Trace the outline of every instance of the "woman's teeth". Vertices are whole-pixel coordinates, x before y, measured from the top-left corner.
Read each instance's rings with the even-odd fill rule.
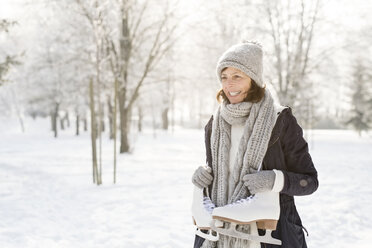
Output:
[[[241,93],[241,91],[238,91],[234,92],[229,92],[230,96],[236,96]]]

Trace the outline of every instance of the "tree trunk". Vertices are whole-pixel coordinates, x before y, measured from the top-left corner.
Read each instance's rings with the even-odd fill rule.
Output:
[[[128,137],[129,133],[129,128],[130,120],[129,122],[130,117],[129,116],[130,114],[128,109],[126,108],[124,108],[123,112],[121,115],[121,124],[120,122],[121,128],[121,140],[120,153],[124,153],[129,152],[129,148],[130,149]]]
[[[78,113],[76,116],[76,123],[75,121],[76,125],[76,136],[79,136],[79,131],[80,117]]]
[[[52,125],[52,129],[54,132],[54,137],[56,138],[58,136],[58,132],[57,129],[58,129],[57,125],[58,119],[59,103],[55,103],[55,107],[53,115]]]
[[[107,97],[108,114],[109,126],[109,135],[110,139],[113,139],[114,137],[114,129],[113,112],[114,112],[113,107],[111,102],[111,98],[109,94]],[[116,85],[116,80],[115,83]]]
[[[162,112],[162,126],[163,130],[168,130],[169,123],[168,119],[168,115],[169,109],[167,106]]]
[[[61,119],[60,117],[60,122],[61,130],[64,130],[67,125],[67,127],[70,127],[70,121],[68,112],[66,112],[64,116]],[[66,122],[66,126],[65,125]]]
[[[51,131],[54,131],[54,117],[53,112],[50,112],[50,118],[51,124],[50,122],[51,126]]]
[[[84,126],[83,124],[84,128],[84,131],[88,131],[88,126],[87,119],[88,118],[84,117],[83,122]]]
[[[142,128],[143,114],[142,108],[140,105],[138,108],[138,124],[137,122],[138,126],[138,132],[140,133],[142,132]]]
[[[123,66],[123,73],[122,71],[123,80],[119,86],[118,84],[120,90],[118,91],[119,103],[120,124],[120,128],[121,132],[120,137],[121,142],[120,149],[120,153],[124,153],[129,152],[130,147],[129,146],[128,133],[129,135],[129,124],[130,110],[125,106],[126,102],[126,95],[128,71],[128,64],[131,54],[132,45],[131,42],[129,26],[128,18],[126,10],[127,6],[127,1],[122,1],[123,7],[122,5],[121,22],[120,24],[121,30],[119,42],[120,48],[120,59]]]
[[[67,124],[68,129],[70,126],[70,120],[68,110],[65,115],[65,119]]]
[[[175,125],[175,97],[174,82],[172,85],[172,91],[170,104],[171,120],[171,125],[172,133],[174,133]]]
[[[165,96],[163,99],[163,104],[164,108],[162,112],[162,129],[164,130],[168,130],[169,126],[169,120],[168,115],[170,107],[171,95],[171,76],[170,72],[168,72],[168,76],[166,82],[166,87]]]
[[[98,135],[99,125],[97,121],[97,119],[96,120],[95,126],[94,133],[95,131],[95,135],[96,141],[98,139]],[[97,115],[96,113],[95,116],[97,118]]]
[[[117,106],[118,96],[117,98],[118,92],[118,81],[119,80],[115,79],[114,91],[114,100],[113,119],[113,130],[114,148],[114,172],[113,179],[114,185],[116,182],[116,159],[117,157],[116,152],[117,138],[116,140],[117,134]],[[110,102],[111,104],[111,101]],[[111,125],[110,126],[111,128]]]
[[[124,153],[129,152],[130,147],[129,146],[128,133],[129,135],[129,112],[127,108],[125,108],[125,89],[120,89],[119,92],[119,104],[120,124],[120,143],[121,141],[120,148],[120,153]]]
[[[94,96],[93,81],[91,78],[90,83],[90,102],[91,122],[91,135],[92,153],[92,157],[93,177],[93,183],[97,183],[99,185],[100,183],[98,175],[97,157],[96,138],[96,133],[97,135],[96,126],[96,119],[94,101]]]
[[[61,130],[64,130],[65,128],[64,123],[65,119],[64,118],[60,118],[60,124]]]
[[[101,107],[100,119],[101,123],[101,132],[105,132],[105,128],[104,115],[104,105],[102,102]]]

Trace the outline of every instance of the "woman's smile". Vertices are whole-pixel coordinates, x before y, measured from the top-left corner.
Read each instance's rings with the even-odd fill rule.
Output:
[[[239,95],[242,91],[230,91],[228,92],[231,97],[234,97]]]
[[[250,77],[238,69],[236,68],[231,67],[227,67],[221,71],[221,80],[223,88],[223,90],[225,94],[229,100],[230,103],[233,104],[239,103],[243,101],[247,94],[247,93],[251,87],[251,81],[252,81]]]

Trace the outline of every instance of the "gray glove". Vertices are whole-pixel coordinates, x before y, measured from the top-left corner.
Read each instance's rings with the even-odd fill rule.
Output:
[[[253,174],[248,174],[243,177],[244,184],[248,189],[251,194],[254,194],[272,190],[275,180],[275,172],[271,170],[265,170],[267,171],[262,171],[251,173]]]
[[[192,183],[198,187],[201,188],[205,188],[209,186],[212,182],[213,181],[213,177],[211,174],[211,168],[209,167],[200,166],[194,173],[192,177]]]

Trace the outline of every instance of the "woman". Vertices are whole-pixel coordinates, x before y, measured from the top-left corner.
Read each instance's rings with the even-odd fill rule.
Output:
[[[221,235],[218,242],[206,241],[197,235],[194,244],[194,248],[205,247],[261,247],[272,248],[276,247],[295,248],[306,247],[302,224],[294,203],[294,196],[312,194],[318,187],[317,173],[310,156],[307,143],[303,137],[303,132],[293,115],[290,107],[285,107],[275,104],[269,91],[265,88],[262,78],[262,60],[263,54],[261,45],[255,42],[248,41],[232,46],[221,56],[217,64],[217,75],[222,85],[222,89],[217,93],[217,98],[221,104],[209,121],[205,128],[205,139],[207,163],[211,170],[200,167],[195,171],[192,180],[195,185],[201,188],[208,188],[213,203],[218,207],[233,203],[240,199],[246,198],[252,194],[268,191],[280,192],[280,215],[276,230],[272,233],[273,237],[282,240],[282,246],[240,240],[233,237]],[[262,233],[255,224],[239,225],[240,231],[253,234]]]

